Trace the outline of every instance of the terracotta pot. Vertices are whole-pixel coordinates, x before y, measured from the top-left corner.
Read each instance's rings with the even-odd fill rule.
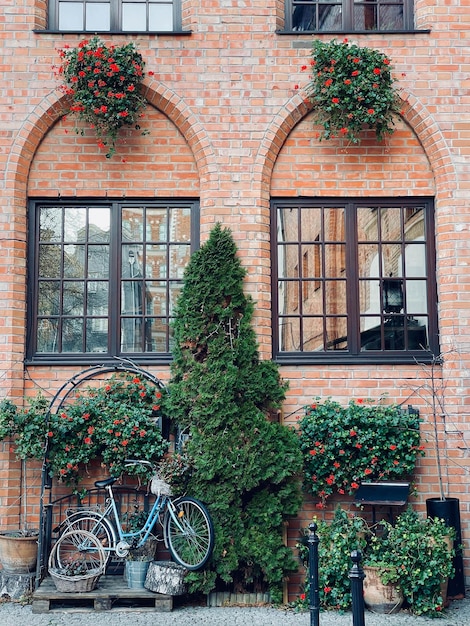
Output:
[[[38,551],[38,536],[21,536],[21,534],[12,532],[8,533],[0,534],[0,562],[6,574],[22,574],[35,571]]]
[[[366,576],[363,583],[364,593],[364,602],[367,608],[374,613],[387,614],[397,613],[403,605],[404,599],[402,594],[393,583],[389,583],[385,586],[381,581],[379,572],[384,568],[368,566],[364,566],[363,569]]]

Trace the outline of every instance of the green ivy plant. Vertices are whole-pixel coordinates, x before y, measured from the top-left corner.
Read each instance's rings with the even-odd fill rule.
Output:
[[[362,481],[399,480],[411,477],[418,457],[424,455],[424,446],[420,445],[419,414],[407,411],[397,404],[385,404],[385,397],[376,401],[369,399],[351,400],[346,408],[330,398],[323,400],[318,398],[310,405],[305,407],[305,415],[299,422],[300,445],[304,461],[304,488],[320,499],[317,507],[323,509],[327,500],[332,494],[353,495]]]
[[[68,484],[75,484],[79,481],[85,466],[98,457],[113,477],[122,473],[135,474],[147,479],[151,477],[152,471],[140,465],[125,467],[125,460],[129,458],[141,458],[156,464],[167,450],[168,442],[163,439],[158,422],[161,412],[162,391],[151,382],[143,377],[127,372],[119,372],[100,384],[75,393],[74,398],[57,413],[48,414],[48,401],[40,394],[32,400],[28,409],[17,408],[10,400],[4,400],[0,406],[0,432],[6,437],[13,438],[13,447],[18,457],[24,459],[43,459],[46,454],[51,475]],[[1,424],[9,425],[2,429]]]
[[[319,568],[319,597],[322,608],[327,609],[346,610],[350,608],[352,603],[351,586],[348,574],[352,566],[351,555],[352,550],[364,551],[367,541],[367,537],[370,532],[367,524],[363,518],[354,515],[337,506],[335,510],[333,519],[329,522],[315,517],[313,521],[317,524],[316,534],[319,538],[318,548]],[[302,537],[296,545],[302,564],[308,572],[309,549],[308,544],[309,529],[304,529]],[[295,608],[304,609],[308,608],[309,594],[309,579],[306,573],[304,591],[294,603]]]
[[[379,567],[381,579],[384,584],[392,581],[401,590],[410,609],[416,615],[438,616],[443,612],[445,598],[441,596],[441,584],[445,578],[452,576],[454,572],[452,559],[454,552],[451,546],[455,536],[455,530],[447,525],[444,520],[437,518],[424,518],[410,506],[398,516],[394,524],[382,519],[379,525],[380,531],[373,534],[364,558],[364,564]]]
[[[115,144],[119,130],[124,126],[132,126],[139,130],[138,120],[146,103],[140,88],[144,75],[145,62],[133,42],[120,46],[107,46],[98,36],[80,41],[77,47],[65,46],[57,51],[62,61],[56,72],[63,82],[60,89],[72,99],[68,113],[75,115],[95,130],[100,148],[107,150],[106,157],[110,158],[115,152]],[[83,134],[83,129],[75,128],[77,133]]]
[[[319,139],[344,138],[355,144],[359,143],[364,126],[374,130],[378,141],[394,133],[394,118],[399,111],[397,95],[393,87],[395,80],[392,76],[390,59],[384,54],[377,50],[352,44],[345,38],[341,43],[334,40],[327,42],[317,39],[313,41],[310,80],[306,88],[307,95],[317,110],[319,123],[324,127]]]
[[[348,574],[352,566],[351,554],[352,550],[360,550],[362,557],[361,564],[378,567],[383,584],[393,583],[402,591],[408,608],[413,614],[434,617],[442,615],[445,600],[441,594],[441,582],[453,574],[453,550],[450,546],[455,537],[455,531],[438,518],[424,518],[410,506],[398,516],[393,524],[385,519],[370,527],[364,518],[350,514],[340,507],[336,507],[333,519],[329,521],[313,518],[317,525],[319,568],[319,592],[321,606],[326,609],[350,610],[352,602],[350,582]],[[308,540],[309,529],[304,529],[303,535],[297,545],[299,556],[308,573]],[[293,604],[296,609],[308,609],[308,575],[306,575],[304,591]]]

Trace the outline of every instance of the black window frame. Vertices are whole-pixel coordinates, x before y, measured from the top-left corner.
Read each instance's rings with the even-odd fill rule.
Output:
[[[273,359],[280,364],[370,364],[385,363],[396,364],[431,362],[440,355],[438,324],[438,301],[437,296],[434,199],[430,197],[364,198],[351,197],[319,198],[294,198],[280,197],[271,199],[271,273],[272,305],[272,349]],[[426,261],[425,266],[427,287],[426,298],[428,321],[428,350],[361,350],[360,322],[361,316],[358,268],[357,209],[370,206],[397,207],[398,204],[405,210],[423,205],[424,213]],[[279,311],[279,285],[278,266],[279,258],[278,225],[277,215],[278,209],[305,208],[310,207],[345,207],[345,243],[347,323],[347,349],[316,351],[281,351],[279,327],[282,315]],[[327,314],[324,309],[320,317],[327,318]],[[298,280],[295,270],[291,280]],[[298,292],[302,295],[302,285],[300,281]],[[306,242],[299,241],[299,247]],[[316,285],[312,277],[311,282]]]
[[[160,31],[148,30],[129,31],[120,29],[119,25],[121,18],[121,8],[123,0],[110,0],[111,17],[109,30],[100,30],[92,29],[90,30],[80,29],[61,30],[58,23],[59,19],[59,0],[48,0],[47,27],[46,32],[70,33],[111,34],[118,34],[123,33],[144,35],[158,33],[170,34],[175,33],[181,34],[182,24],[181,0],[171,0],[173,5],[173,29]],[[86,0],[74,0],[85,4]]]
[[[400,0],[403,4],[403,28],[383,30],[379,28],[362,30],[354,28],[353,19],[353,12],[355,0],[337,0],[337,4],[342,4],[342,28],[337,30],[317,29],[304,30],[296,28],[293,17],[295,9],[302,6],[311,6],[315,9],[321,4],[330,5],[320,0],[285,0],[285,16],[284,33],[293,34],[341,34],[352,33],[365,34],[414,32],[414,0]],[[390,4],[398,4],[392,0],[374,0],[375,3]]]
[[[198,198],[179,198],[151,200],[146,198],[104,199],[54,199],[29,199],[28,208],[28,286],[27,311],[26,364],[61,364],[66,365],[97,364],[109,362],[116,363],[116,358],[127,359],[140,364],[169,364],[173,358],[170,350],[163,352],[121,352],[121,319],[126,317],[121,310],[121,287],[126,280],[121,271],[121,248],[129,243],[121,238],[121,207],[127,208],[143,206],[151,208],[190,208],[190,252],[191,256],[200,246],[200,204]],[[63,207],[110,207],[110,245],[108,317],[108,350],[104,352],[37,352],[39,276],[39,216],[41,207]],[[167,284],[184,281],[168,274],[166,278]],[[84,306],[83,321],[87,320],[87,313]],[[167,346],[170,341],[170,331],[168,327],[167,338]],[[85,282],[93,282],[93,278],[85,277]],[[64,287],[62,280],[60,290],[61,295]],[[148,315],[142,311],[143,320]],[[65,245],[62,239],[59,245]]]

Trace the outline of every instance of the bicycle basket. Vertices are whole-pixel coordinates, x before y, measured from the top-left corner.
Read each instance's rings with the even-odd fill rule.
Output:
[[[159,475],[155,475],[151,481],[150,489],[151,493],[155,495],[160,496],[164,495],[169,496],[171,495],[171,488],[170,484],[165,481],[161,479]]]

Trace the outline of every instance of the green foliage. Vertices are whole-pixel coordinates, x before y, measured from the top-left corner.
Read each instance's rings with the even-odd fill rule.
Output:
[[[363,518],[351,515],[338,507],[331,522],[314,519],[317,525],[319,560],[319,585],[321,606],[326,609],[350,609],[352,601],[348,573],[352,566],[351,551],[360,550],[362,557],[361,564],[379,567],[382,583],[395,583],[402,591],[409,610],[414,614],[435,617],[442,615],[443,599],[440,594],[442,580],[453,575],[452,559],[454,552],[450,546],[455,536],[455,531],[446,525],[443,519],[422,518],[410,505],[396,520],[394,525],[383,519],[371,529]],[[305,528],[303,537],[297,545],[302,563],[308,568],[308,539],[309,530]],[[308,576],[306,576],[306,592],[294,603],[297,608],[308,608]]]
[[[174,328],[175,343],[166,411],[190,436],[184,451],[193,470],[188,481],[188,492],[207,503],[214,521],[216,536],[214,555],[208,569],[201,573],[190,573],[187,579],[194,590],[211,591],[218,580],[235,588],[268,586],[272,594],[279,599],[283,580],[297,566],[291,552],[282,544],[285,518],[297,512],[301,502],[297,476],[302,465],[296,433],[280,424],[267,421],[267,412],[280,406],[285,394],[286,384],[281,381],[277,367],[272,362],[260,361],[255,333],[252,327],[253,303],[243,292],[244,269],[236,255],[237,250],[229,230],[217,225],[212,231],[206,244],[194,254],[186,270],[184,286],[177,304]]]
[[[386,521],[381,522],[382,532],[372,536],[371,544],[364,560],[364,564],[384,566],[381,575],[382,583],[395,582],[401,590],[412,612],[417,615],[439,616],[443,609],[443,599],[441,595],[441,583],[444,578],[453,576],[452,550],[448,541],[454,539],[455,531],[447,526],[443,520],[438,518],[423,518],[410,506],[397,519],[394,525]]]
[[[124,471],[126,458],[139,458],[157,463],[167,449],[167,443],[163,438],[158,424],[162,392],[154,384],[139,376],[128,373],[119,373],[104,381],[100,385],[76,392],[72,400],[56,414],[48,414],[48,401],[40,394],[31,400],[29,410],[16,410],[10,422],[9,436],[15,437],[14,444],[18,458],[43,459],[45,452],[45,445],[47,440],[47,457],[50,467],[51,475],[68,484],[77,483],[84,466],[96,458],[101,458],[103,465],[107,467],[111,475],[118,476]],[[139,475],[146,479],[151,477],[152,471],[139,464],[126,468],[126,473]],[[2,405],[5,410],[0,413],[0,425],[11,413],[11,407],[7,400]]]
[[[345,409],[338,403],[330,399],[323,401],[317,398],[315,402],[305,408],[305,416],[299,421],[300,435],[300,444],[304,460],[304,487],[320,499],[319,508],[323,508],[326,500],[331,494],[353,494],[362,481],[387,480],[396,480],[410,477],[414,470],[417,457],[423,454],[423,448],[420,444],[419,417],[416,413],[405,411],[397,404],[383,405],[383,398],[376,402],[372,400],[351,400]]]
[[[46,415],[49,403],[45,397],[40,393],[34,397],[26,399],[27,406],[19,408],[9,399],[3,399],[0,405],[0,439],[14,438],[14,446],[15,452],[18,458],[25,459],[31,458],[40,459],[43,457],[46,444]]]
[[[133,126],[138,129],[139,112],[147,103],[140,91],[140,86],[143,80],[145,63],[133,42],[120,46],[108,46],[96,36],[82,41],[74,48],[66,47],[58,51],[62,61],[57,71],[59,76],[63,80],[62,91],[73,98],[69,111],[88,124],[95,130],[100,148],[107,146],[108,151],[106,155],[109,159],[114,154],[116,138],[120,128],[124,126]]]
[[[333,520],[329,523],[323,520],[313,519],[317,526],[316,532],[320,540],[318,546],[319,570],[319,590],[321,606],[326,609],[350,609],[352,600],[350,580],[348,574],[352,566],[351,555],[351,550],[364,550],[366,545],[366,539],[369,532],[366,522],[360,517],[349,514],[339,506],[335,510]],[[308,541],[309,529],[305,529],[303,537],[297,545],[300,558],[308,571]],[[305,585],[306,591],[295,605],[307,609],[309,588],[307,575]]]
[[[359,143],[359,136],[364,125],[374,130],[378,139],[382,140],[386,134],[391,135],[394,131],[394,116],[398,113],[397,97],[393,88],[394,80],[391,74],[390,61],[386,55],[377,50],[348,43],[347,39],[340,43],[335,40],[326,42],[315,38],[313,43],[311,67],[312,71],[311,78],[306,90],[311,101],[318,109],[320,122],[323,126],[322,138],[346,137],[353,144]]]

